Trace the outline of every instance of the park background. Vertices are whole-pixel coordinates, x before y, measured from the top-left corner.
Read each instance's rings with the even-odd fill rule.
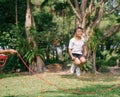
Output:
[[[28,66],[36,73],[41,74],[49,70],[59,71],[63,71],[68,70],[72,62],[68,53],[68,46],[70,38],[73,37],[73,32],[75,27],[80,26],[84,29],[86,40],[88,52],[87,57],[87,62],[84,66],[80,67],[84,74],[88,73],[92,73],[97,74],[111,73],[115,76],[119,77],[120,73],[120,67],[119,69],[120,63],[119,64],[120,56],[120,0],[0,0],[0,49],[8,49],[10,48],[18,50],[18,51]],[[1,79],[6,78],[4,74],[12,73],[14,76],[14,73],[31,72],[23,63],[20,59],[17,54],[15,55],[10,55],[4,67],[0,67]],[[11,92],[7,93],[10,95]]]

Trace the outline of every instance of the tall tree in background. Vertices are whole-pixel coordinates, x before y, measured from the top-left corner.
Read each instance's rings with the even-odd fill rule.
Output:
[[[68,5],[69,4],[73,11],[76,16],[76,26],[80,26],[83,27],[85,34],[87,42],[89,39],[90,41],[90,37],[95,35],[95,33],[98,33],[93,30],[94,29],[98,27],[100,22],[105,15],[108,14],[106,15],[113,13],[119,6],[119,4],[120,2],[116,0],[111,0],[110,4],[111,2],[112,4],[116,1],[115,7],[111,7],[111,9],[109,10],[105,10],[105,6],[108,2],[109,3],[110,0],[77,0],[71,1],[73,0],[67,0]],[[114,34],[115,33],[120,30],[120,24],[112,25],[112,23],[106,32],[104,32],[104,36],[103,36],[99,39],[101,40],[105,39],[105,38],[110,36]],[[92,61],[95,61],[95,55],[96,51],[95,53],[94,49],[91,49],[91,52],[93,52],[92,55],[90,54],[89,53],[90,57],[91,59],[92,57]],[[94,64],[94,71],[96,72],[95,62],[93,62]],[[94,41],[93,41],[94,43],[96,42]],[[96,44],[95,47],[97,47]],[[92,48],[94,48],[93,46]]]
[[[15,12],[16,16],[15,14],[16,25],[18,25],[18,11],[17,6],[18,8],[17,0],[15,2]]]
[[[105,17],[106,13],[109,14],[110,14],[114,11],[119,7],[119,3],[112,9],[111,9],[109,13],[106,12],[104,8],[105,7],[105,3],[109,1],[110,0],[88,0],[90,1],[86,0],[74,0],[74,4],[70,1],[72,0],[67,0],[68,3],[71,7],[76,16],[77,19],[76,26],[80,26],[84,28],[85,33],[87,37],[87,39],[88,39],[91,33],[90,32],[91,28],[94,28],[98,26],[100,22],[104,15]],[[106,33],[108,33],[110,35],[115,32],[118,31],[118,30],[120,26],[120,25],[111,25],[110,29],[111,27],[111,29],[115,28],[117,28],[111,31],[107,31]],[[106,35],[105,36],[106,38]]]
[[[32,28],[35,29],[35,25],[34,18],[32,14],[31,7],[31,0],[27,0],[27,4],[26,17],[25,26],[27,38],[27,40],[30,46],[31,50],[32,50],[38,49],[38,47],[34,36],[32,35],[31,34],[31,30]],[[43,72],[43,68],[44,64],[41,58],[40,59],[40,55],[39,54],[38,56],[36,52],[35,55],[34,55],[30,64],[30,65],[35,72]],[[38,50],[37,51],[38,53]]]

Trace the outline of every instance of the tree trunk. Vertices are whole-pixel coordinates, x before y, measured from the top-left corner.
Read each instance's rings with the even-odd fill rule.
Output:
[[[97,72],[96,67],[96,51],[94,49],[93,54],[93,71],[96,75]]]
[[[31,9],[30,6],[31,8],[30,4],[30,0],[27,0],[27,5],[26,18],[25,25],[27,40],[28,42],[32,48],[33,49],[38,48],[37,45],[37,44],[33,36],[30,35],[30,31],[31,27],[35,28],[35,24],[34,19],[32,15]],[[32,70],[33,70],[33,71],[38,73],[43,72],[44,63],[40,57],[41,56],[36,56],[36,58],[32,58],[37,60],[35,61],[33,60],[30,65]]]
[[[81,26],[81,19],[80,21],[76,15],[75,23],[75,27]],[[80,15],[79,5],[77,0],[74,1],[75,5],[75,8],[79,15]]]
[[[16,13],[15,17],[17,18],[15,18],[16,24],[17,27],[18,23],[18,13],[17,4],[17,0],[15,2],[15,15]]]
[[[117,60],[116,58],[116,66],[119,67],[119,63],[120,63],[118,58]]]
[[[26,17],[25,26],[27,38],[28,43],[32,42],[31,41],[30,33],[30,29],[33,25],[32,18],[31,14],[32,16],[30,6],[30,0],[27,0],[27,6]]]
[[[37,68],[36,72],[40,73],[44,72],[44,63],[40,56],[36,56],[37,62],[37,64],[36,68]]]

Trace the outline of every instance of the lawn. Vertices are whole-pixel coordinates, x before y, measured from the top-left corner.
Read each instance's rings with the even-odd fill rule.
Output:
[[[46,72],[42,74],[37,74],[33,75],[21,73],[5,74],[0,74],[0,97],[120,97],[120,76],[116,76],[111,74],[102,74],[98,75],[90,74],[82,74],[80,78],[77,78],[73,75],[69,75],[64,72],[54,73],[50,73]]]

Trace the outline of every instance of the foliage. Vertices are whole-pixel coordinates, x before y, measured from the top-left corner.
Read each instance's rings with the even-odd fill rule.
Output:
[[[98,28],[96,28],[92,29],[91,27],[91,33],[90,31],[91,34],[88,41],[87,42],[88,47],[93,51],[96,51],[98,49],[98,45],[100,45],[100,38],[103,34],[101,30]]]
[[[5,66],[4,67],[3,71],[6,73],[12,72],[11,73],[17,72],[18,68],[20,73],[21,72],[26,71],[26,69],[22,62],[20,60],[18,56],[16,55],[12,56],[14,55],[9,55],[9,57]]]
[[[87,61],[84,65],[80,67],[82,71],[88,71],[92,70],[93,67],[91,62],[88,60]]]
[[[52,42],[53,36],[53,34],[56,39],[57,35],[55,37],[55,34],[57,34],[56,31],[57,27],[56,29],[56,25],[53,21],[53,16],[50,14],[43,11],[44,12],[41,12],[37,15],[35,17],[36,25],[38,33],[37,34],[40,42],[41,41],[44,40],[42,41]]]
[[[33,49],[29,51],[27,51],[25,55],[24,56],[24,57],[28,63],[31,63],[33,59],[34,61],[37,60],[33,58],[35,58],[35,56],[40,55],[40,57],[43,59],[41,60],[45,60],[44,57],[44,49],[42,50],[43,49],[38,50],[38,48],[34,48],[36,49]]]
[[[107,51],[107,50],[101,53],[105,56],[104,60],[105,58],[104,62],[105,60],[106,65],[113,66],[117,65],[116,64],[116,59],[118,59],[120,55],[113,53],[115,52],[111,53],[109,52],[111,51]]]
[[[102,73],[106,73],[110,72],[110,71],[107,66],[101,66],[98,71]]]
[[[31,0],[31,3],[34,4],[39,5],[43,3],[43,2],[47,0]]]
[[[119,33],[115,34],[116,35],[109,37],[111,38],[106,38],[103,43],[103,47],[104,45],[103,50],[100,51],[101,55],[102,55],[101,60],[105,59],[104,60],[104,64],[102,65],[115,66],[116,64],[116,59],[119,59],[120,55],[119,50],[120,52],[120,42],[119,44],[120,38],[120,34]],[[98,57],[100,57],[99,55]]]
[[[32,11],[33,14],[34,12],[34,16],[36,27],[36,29],[31,28],[30,33],[31,31],[31,37],[32,35],[36,42],[37,40],[37,48],[33,49],[26,40],[25,29],[24,25],[25,21],[26,5],[26,0],[5,0],[0,0],[0,39],[1,43],[0,44],[1,48],[5,49],[8,48],[13,48],[18,50],[22,56],[24,56],[26,62],[30,63],[33,58],[36,54],[39,54],[43,60],[48,62],[52,61],[64,61],[68,60],[69,57],[67,49],[69,41],[69,39],[73,36],[70,33],[75,26],[75,18],[76,18],[73,12],[67,3],[66,0],[31,0],[32,6],[31,5]],[[101,20],[100,25],[95,28],[91,28],[91,34],[89,42],[88,40],[89,48],[90,48],[94,51],[95,49],[97,52],[97,60],[96,58],[97,63],[97,67],[99,67],[105,65],[111,65],[115,64],[115,59],[120,57],[120,42],[119,44],[120,39],[120,34],[118,33],[114,35],[111,37],[104,39],[106,40],[99,41],[101,36],[103,36],[105,31],[109,30],[110,26],[113,25],[119,24],[119,19],[120,21],[119,14],[119,7],[112,12],[112,10],[111,9],[116,7],[120,2],[119,0],[106,0],[103,2],[106,2],[104,8],[105,13],[110,12],[112,13],[110,14],[105,14]],[[10,56],[6,66],[5,67],[6,71],[19,68],[26,69],[20,64],[22,64],[19,59],[14,56]],[[57,53],[53,53],[53,51],[56,52],[56,50],[57,46],[61,48],[62,48],[62,59],[60,58],[54,58],[50,55],[58,57]],[[94,12],[88,19],[88,23],[86,26],[88,25],[90,21],[92,21],[95,14]],[[16,1],[17,1],[17,16],[16,16],[15,5],[16,7]],[[108,51],[107,55],[103,55],[106,49]],[[15,26],[16,22],[16,17],[18,18],[18,24],[16,25]],[[91,0],[87,1],[87,8],[90,2],[90,1]],[[96,4],[97,8],[96,6],[95,11],[99,6],[100,5]],[[116,4],[113,4],[113,1],[117,1]],[[71,0],[73,4],[74,6],[74,0]],[[80,3],[83,0],[79,0],[79,5]],[[113,51],[116,56],[113,56]],[[96,0],[96,2],[97,2],[101,0]],[[57,44],[53,43],[57,42]],[[49,54],[49,59],[48,57]],[[59,59],[57,60],[54,59]]]

